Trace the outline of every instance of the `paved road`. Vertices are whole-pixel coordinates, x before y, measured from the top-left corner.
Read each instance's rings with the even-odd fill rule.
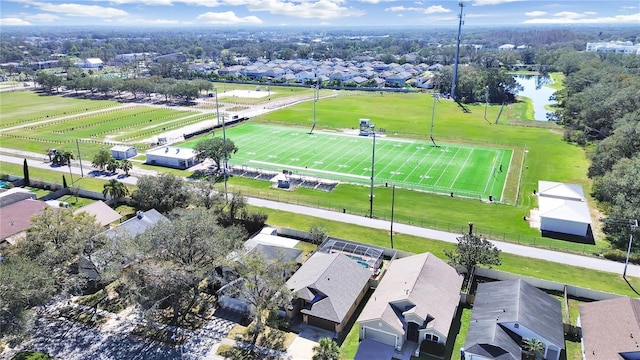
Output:
[[[624,264],[604,259],[571,254],[499,241],[491,240],[502,252],[574,266],[576,266],[613,273],[622,274],[624,269]],[[255,198],[246,198],[250,205],[295,213],[378,229],[389,230],[390,226],[389,221],[370,218],[309,207]],[[456,239],[460,234],[434,230],[406,224],[394,223],[394,232],[453,243],[457,243]],[[29,166],[59,171],[69,173],[68,166],[54,167],[39,160],[28,160]],[[0,161],[17,164],[23,164],[23,158],[4,154],[0,154]],[[5,153],[11,152],[23,157],[36,156],[43,158],[38,153],[20,152],[10,149],[0,148],[0,152]],[[627,275],[636,277],[640,277],[640,265],[628,265]],[[131,170],[131,175],[154,175],[153,171],[138,169]],[[127,184],[135,184],[138,179],[134,176],[117,179]],[[77,161],[72,164],[71,171],[75,174],[81,174]],[[100,176],[101,179],[115,178],[118,176]],[[85,167],[85,175],[90,174],[91,168]]]

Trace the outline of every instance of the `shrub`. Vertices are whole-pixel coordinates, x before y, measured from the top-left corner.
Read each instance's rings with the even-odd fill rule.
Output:
[[[607,259],[620,262],[625,262],[626,260],[627,253],[625,251],[619,250],[609,250],[602,255]],[[635,264],[640,264],[640,254],[635,253],[631,253],[629,258],[629,262]]]

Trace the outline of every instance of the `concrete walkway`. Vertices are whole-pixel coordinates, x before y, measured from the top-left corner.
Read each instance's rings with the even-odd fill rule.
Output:
[[[544,260],[568,265],[581,267],[623,275],[624,264],[605,259],[578,255],[504,242],[490,239],[499,249],[506,253]],[[310,207],[254,198],[247,198],[248,204],[255,206],[295,213],[351,224],[384,230],[390,230],[390,221],[369,218],[356,215],[347,214]],[[44,157],[40,154],[27,152],[4,148],[0,148],[0,162],[4,162],[22,165],[24,158],[41,160],[28,160],[29,166],[68,173],[70,168],[66,166],[53,167],[43,161]],[[460,234],[424,228],[407,224],[394,223],[394,233],[398,233],[453,243],[457,243],[456,239]],[[117,179],[124,183],[135,185],[137,181],[136,175],[155,175],[157,172],[135,168],[130,172],[131,176]],[[627,271],[628,276],[640,277],[640,266],[629,264]],[[75,174],[80,174],[79,163],[76,161],[72,161],[71,171]],[[83,161],[85,177],[93,169],[86,167],[90,162]],[[100,179],[118,178],[116,176],[100,176]],[[9,153],[16,155],[4,155]]]

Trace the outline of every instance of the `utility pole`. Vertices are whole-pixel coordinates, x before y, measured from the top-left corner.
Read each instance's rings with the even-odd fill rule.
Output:
[[[456,41],[456,45],[455,58],[453,72],[451,88],[451,97],[453,100],[457,100],[457,97],[455,93],[457,81],[457,77],[459,57],[459,53],[461,37],[461,29],[463,22],[463,11],[464,5],[463,1],[459,1],[460,12],[459,16],[459,23],[457,36]]]
[[[624,269],[623,274],[623,278],[627,279],[626,278],[626,274],[629,261],[629,259],[631,251],[633,239],[633,235],[634,231],[638,228],[638,220],[630,220],[631,226],[630,236],[627,254],[626,257]]]
[[[84,177],[82,163],[80,152],[79,143],[79,139],[76,139],[76,142],[78,154],[78,159],[80,164],[81,178],[83,178]]]

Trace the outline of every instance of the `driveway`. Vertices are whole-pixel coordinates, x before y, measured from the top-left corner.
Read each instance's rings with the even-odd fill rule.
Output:
[[[334,332],[303,324],[304,330],[301,331],[292,343],[287,350],[287,354],[291,359],[300,360],[311,360],[313,356],[313,349],[321,338],[334,338],[335,334]]]

